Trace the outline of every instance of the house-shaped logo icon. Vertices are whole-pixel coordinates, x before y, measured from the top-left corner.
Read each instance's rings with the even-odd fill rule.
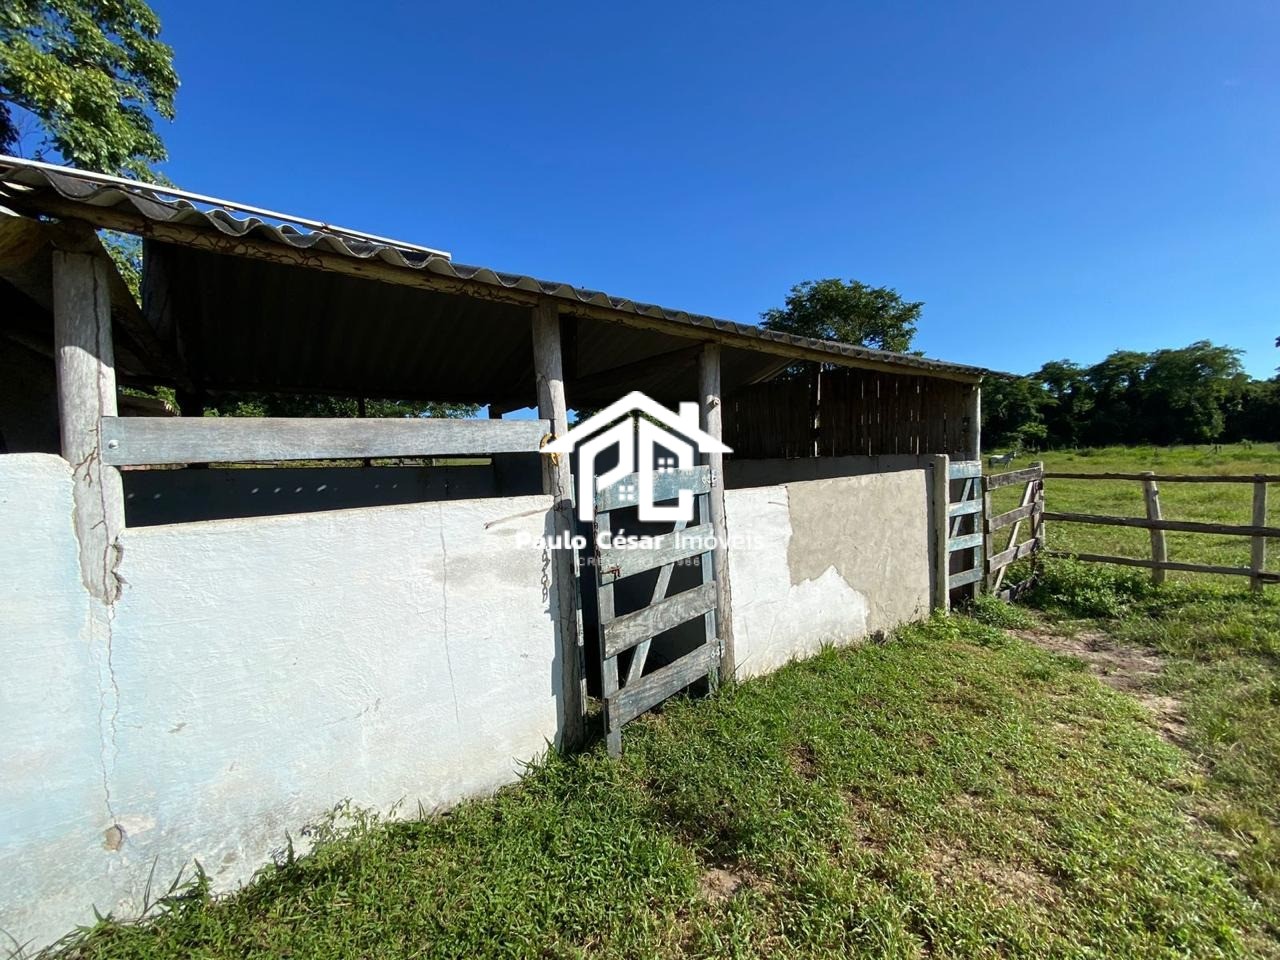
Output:
[[[596,491],[636,473],[636,489],[624,491],[624,495],[636,502],[640,521],[688,521],[693,519],[693,490],[679,489],[675,506],[656,506],[654,500],[654,473],[690,469],[696,466],[696,453],[730,453],[730,448],[699,428],[698,405],[692,402],[681,402],[678,414],[638,391],[633,391],[583,421],[541,450],[546,454],[570,455],[576,448],[578,453],[577,501],[579,518],[586,522],[593,520]],[[616,446],[618,453],[618,464],[597,477],[595,465],[601,453]],[[670,455],[658,455],[658,447]]]

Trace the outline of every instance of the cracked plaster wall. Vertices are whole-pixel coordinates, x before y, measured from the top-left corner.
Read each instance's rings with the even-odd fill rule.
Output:
[[[547,534],[549,498],[541,496],[419,504],[124,530],[120,538],[120,597],[109,606],[91,598],[81,580],[73,523],[70,468],[59,456],[0,456],[0,657],[6,668],[0,714],[0,929],[38,946],[93,918],[92,910],[136,913],[153,864],[160,889],[197,857],[222,891],[243,882],[305,825],[342,800],[383,812],[442,806],[508,783],[557,736],[557,659],[538,552],[515,543]]]

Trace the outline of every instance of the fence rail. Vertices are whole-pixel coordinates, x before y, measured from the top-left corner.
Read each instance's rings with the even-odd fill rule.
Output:
[[[1061,551],[1050,552],[1050,556],[1073,557],[1078,560],[1138,567],[1151,569],[1153,582],[1163,582],[1166,571],[1175,571],[1249,577],[1253,591],[1260,591],[1265,584],[1280,583],[1280,573],[1265,571],[1267,538],[1280,538],[1280,527],[1267,526],[1267,484],[1280,483],[1280,475],[1158,475],[1154,473],[1082,473],[1046,472],[1045,478],[1093,481],[1134,481],[1142,483],[1147,517],[1129,517],[1044,511],[1042,518],[1048,521],[1092,525],[1116,526],[1149,530],[1152,557],[1143,559]],[[1252,517],[1250,524],[1230,524],[1163,519],[1158,484],[1163,483],[1248,483],[1253,485]],[[1169,561],[1165,531],[1244,537],[1251,538],[1251,554],[1249,567],[1233,567]]]
[[[178,463],[252,462],[414,456],[460,456],[515,452],[536,452],[551,428],[548,420],[480,420],[409,418],[252,418],[210,417],[171,418],[149,417],[101,417],[102,462],[116,467]]]
[[[1046,479],[1119,480],[1191,483],[1280,483],[1280,475],[1160,475],[1153,473],[1084,473],[1052,471],[1043,473]]]

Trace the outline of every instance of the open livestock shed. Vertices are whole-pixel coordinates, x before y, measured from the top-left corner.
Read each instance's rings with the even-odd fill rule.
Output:
[[[149,881],[161,888],[197,858],[219,891],[241,883],[304,825],[342,799],[379,811],[437,809],[509,783],[552,742],[571,748],[585,741],[588,700],[599,697],[606,740],[617,751],[623,725],[681,689],[767,672],[826,643],[852,643],[925,615],[981,576],[979,503],[960,491],[978,472],[980,368],[782,334],[457,262],[446,253],[201,196],[5,157],[0,162],[0,567],[0,651],[7,668],[0,752],[0,928],[39,945],[99,912],[138,913]],[[687,524],[642,525],[613,484],[596,492],[594,525],[576,515],[573,458],[539,452],[567,432],[571,413],[603,409],[638,392],[671,409],[696,401],[697,431],[728,446],[672,473],[696,494],[697,516]],[[480,405],[487,419],[205,417],[221,397],[249,394]],[[547,540],[589,530],[651,532],[659,548],[643,563],[588,538],[584,549],[546,549]],[[102,246],[99,229],[142,237],[142,284],[136,300]],[[172,387],[177,410],[141,394]],[[715,534],[691,545],[681,531]]]

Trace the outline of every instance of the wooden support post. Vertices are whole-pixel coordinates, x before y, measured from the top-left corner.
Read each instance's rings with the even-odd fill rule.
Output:
[[[727,526],[724,502],[724,474],[723,453],[706,453],[702,459],[711,468],[712,480],[709,499],[709,513],[715,539],[713,566],[717,588],[716,626],[721,647],[720,676],[722,680],[731,680],[737,675],[733,632]],[[717,440],[722,438],[722,417],[720,363],[720,344],[710,343],[704,347],[699,366],[701,428]]]
[[[821,364],[815,362],[807,365],[809,378],[809,411],[808,422],[810,435],[806,455],[816,457],[820,456],[820,418]]]
[[[109,267],[105,259],[79,249],[58,249],[52,254],[55,360],[58,384],[61,450],[73,469],[74,527],[79,545],[82,579],[90,594],[109,603],[117,598],[120,587],[115,572],[118,555],[117,537],[124,524],[124,501],[120,473],[115,467],[104,465],[102,455],[102,417],[116,417],[117,405],[110,309]],[[86,248],[93,234],[86,236]]]
[[[561,747],[567,751],[582,744],[584,726],[583,659],[577,622],[578,610],[577,562],[571,549],[551,550],[551,588],[554,599],[554,615],[559,654],[562,720]],[[536,389],[540,417],[549,421],[552,436],[561,437],[568,429],[561,354],[560,319],[556,303],[544,299],[533,310],[533,347]],[[563,543],[568,543],[574,532],[573,487],[570,459],[566,456],[543,456],[543,489],[553,500],[553,533]]]
[[[1158,488],[1152,472],[1144,472],[1143,486],[1147,520],[1162,520]],[[1153,562],[1160,564],[1167,562],[1167,550],[1164,530],[1152,528],[1149,532]],[[1152,567],[1152,582],[1159,585],[1165,581],[1165,569],[1161,567]]]
[[[949,472],[950,458],[944,454],[932,456],[932,499],[933,527],[935,544],[934,555],[934,583],[931,606],[933,610],[949,611],[949,562],[948,541],[950,533],[949,515],[950,499],[949,493],[950,485]]]
[[[1262,592],[1264,580],[1260,576],[1265,569],[1266,553],[1266,537],[1254,536],[1251,543],[1251,589],[1255,592]],[[1253,486],[1252,524],[1257,527],[1266,526],[1267,516],[1267,483],[1259,478]]]

